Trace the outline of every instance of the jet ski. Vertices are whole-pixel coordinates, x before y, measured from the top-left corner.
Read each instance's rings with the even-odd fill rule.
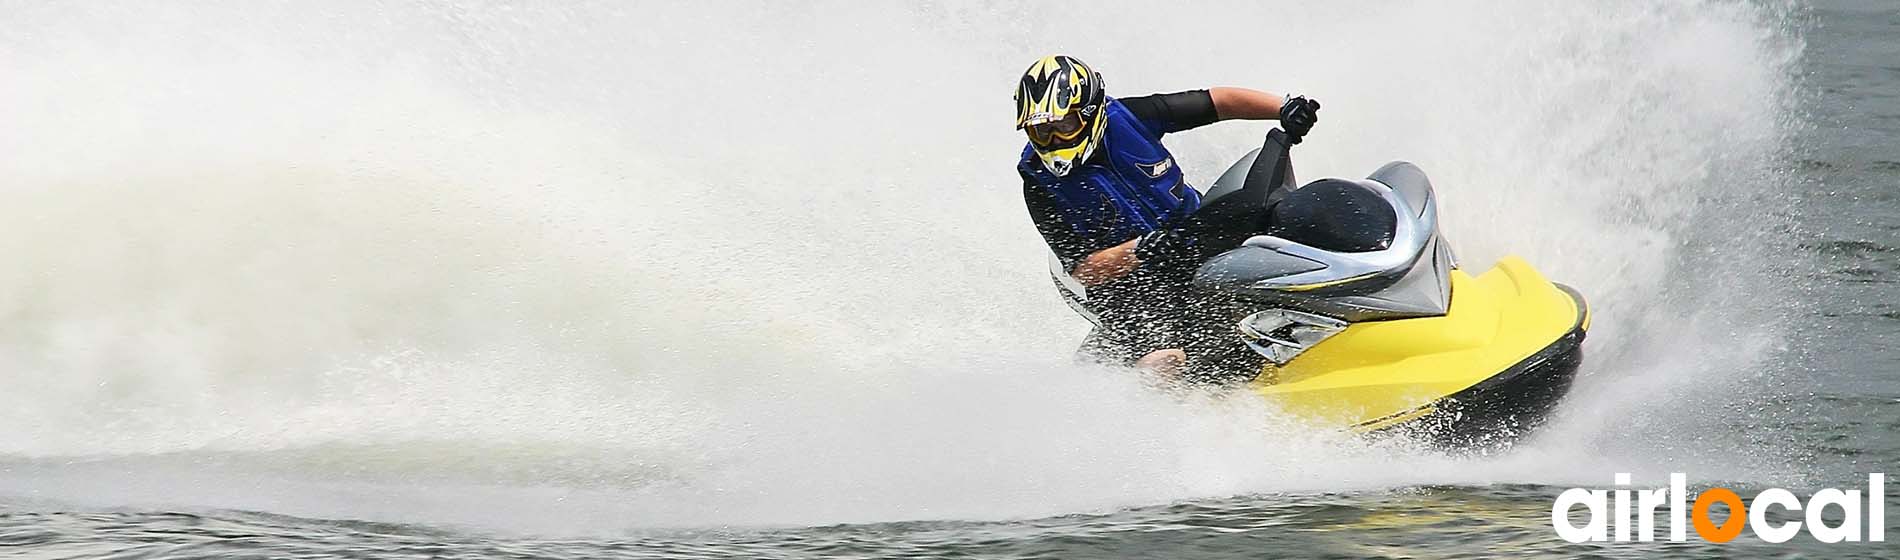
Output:
[[[1275,128],[1261,147],[1240,159],[1209,188],[1200,208],[1183,223],[1203,245],[1199,267],[1192,270],[1187,352],[1191,377],[1229,383],[1260,394],[1285,412],[1311,423],[1371,435],[1402,434],[1448,448],[1471,449],[1505,447],[1541,424],[1569,390],[1579,368],[1591,314],[1579,291],[1550,281],[1521,258],[1509,255],[1475,276],[1460,265],[1438,228],[1434,190],[1424,171],[1402,160],[1386,164],[1363,179],[1325,178],[1298,186],[1293,179],[1287,133]],[[1056,265],[1057,284],[1078,310],[1087,309],[1086,292]]]

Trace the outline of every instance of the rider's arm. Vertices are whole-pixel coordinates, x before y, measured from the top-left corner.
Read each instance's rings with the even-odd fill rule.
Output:
[[[1183,131],[1214,123],[1219,120],[1210,90],[1192,90],[1173,93],[1155,94],[1129,98],[1119,98],[1120,102],[1137,118],[1157,133],[1165,134]]]
[[[1283,102],[1281,98],[1266,92],[1236,87],[1217,87],[1210,90],[1197,90],[1120,99],[1137,118],[1165,133],[1179,132],[1226,119],[1262,119],[1277,118]],[[1075,249],[1085,246],[1055,219],[1051,210],[1038,204],[1040,198],[1026,181],[1026,199],[1030,204],[1030,212],[1044,236],[1073,277],[1085,286],[1093,286],[1126,276],[1143,264],[1136,254],[1139,238],[1101,249]]]
[[[1058,215],[1050,195],[1025,179],[1024,190],[1025,201],[1030,218],[1051,249],[1071,275],[1085,286],[1094,286],[1126,275],[1140,264],[1133,251],[1138,240],[1131,240],[1111,247],[1101,248],[1099,244],[1076,234]]]
[[[1093,286],[1128,275],[1141,264],[1134,251],[1140,239],[1136,238],[1112,247],[1095,252],[1083,259],[1072,268],[1071,275],[1085,286]]]
[[[1119,99],[1123,105],[1139,119],[1163,134],[1183,131],[1228,119],[1277,119],[1284,98],[1268,92],[1236,87],[1216,87],[1206,90],[1196,90]]]
[[[1240,119],[1258,120],[1263,119],[1277,119],[1285,98],[1268,92],[1236,87],[1216,87],[1209,90],[1210,97],[1219,120]]]

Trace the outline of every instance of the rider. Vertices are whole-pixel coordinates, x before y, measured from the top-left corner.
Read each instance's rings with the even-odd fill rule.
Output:
[[[1037,60],[1023,75],[1015,95],[1018,128],[1026,131],[1029,141],[1017,164],[1030,217],[1069,276],[1081,286],[1083,305],[1100,319],[1081,351],[1094,359],[1163,371],[1177,372],[1186,360],[1175,319],[1195,241],[1177,224],[1199,206],[1200,194],[1187,183],[1172,154],[1159,142],[1163,135],[1230,119],[1278,119],[1295,142],[1313,126],[1319,104],[1301,97],[1285,97],[1245,88],[1223,87],[1120,99],[1106,96],[1101,75],[1074,57],[1056,55]]]

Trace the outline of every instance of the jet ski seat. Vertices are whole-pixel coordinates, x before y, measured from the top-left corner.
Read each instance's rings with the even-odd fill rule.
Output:
[[[1378,192],[1359,182],[1342,179],[1322,179],[1289,191],[1267,210],[1266,234],[1327,251],[1354,253],[1382,250],[1390,246],[1397,228],[1397,214]]]
[[[1426,174],[1417,166],[1409,162],[1395,161],[1386,164],[1373,172],[1367,178],[1387,186],[1392,189],[1413,208],[1423,210],[1433,195],[1433,188]]]
[[[1237,246],[1206,261],[1195,274],[1195,285],[1353,321],[1429,316],[1443,313],[1449,300],[1448,270],[1457,266],[1448,248],[1438,239],[1435,208],[1430,183],[1420,168],[1406,162],[1389,162],[1366,179],[1324,179],[1269,195],[1264,229]],[[1220,194],[1237,191],[1230,181],[1242,180],[1255,155],[1251,154],[1218,180],[1209,193]]]

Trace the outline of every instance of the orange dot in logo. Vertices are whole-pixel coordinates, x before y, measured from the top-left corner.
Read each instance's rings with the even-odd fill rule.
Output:
[[[1707,490],[1699,494],[1692,508],[1691,521],[1697,533],[1706,540],[1717,543],[1725,543],[1731,541],[1740,534],[1746,523],[1746,506],[1738,494],[1728,488],[1716,487]],[[1709,511],[1712,505],[1718,502],[1727,504],[1729,512],[1722,526],[1716,526],[1709,517]]]

